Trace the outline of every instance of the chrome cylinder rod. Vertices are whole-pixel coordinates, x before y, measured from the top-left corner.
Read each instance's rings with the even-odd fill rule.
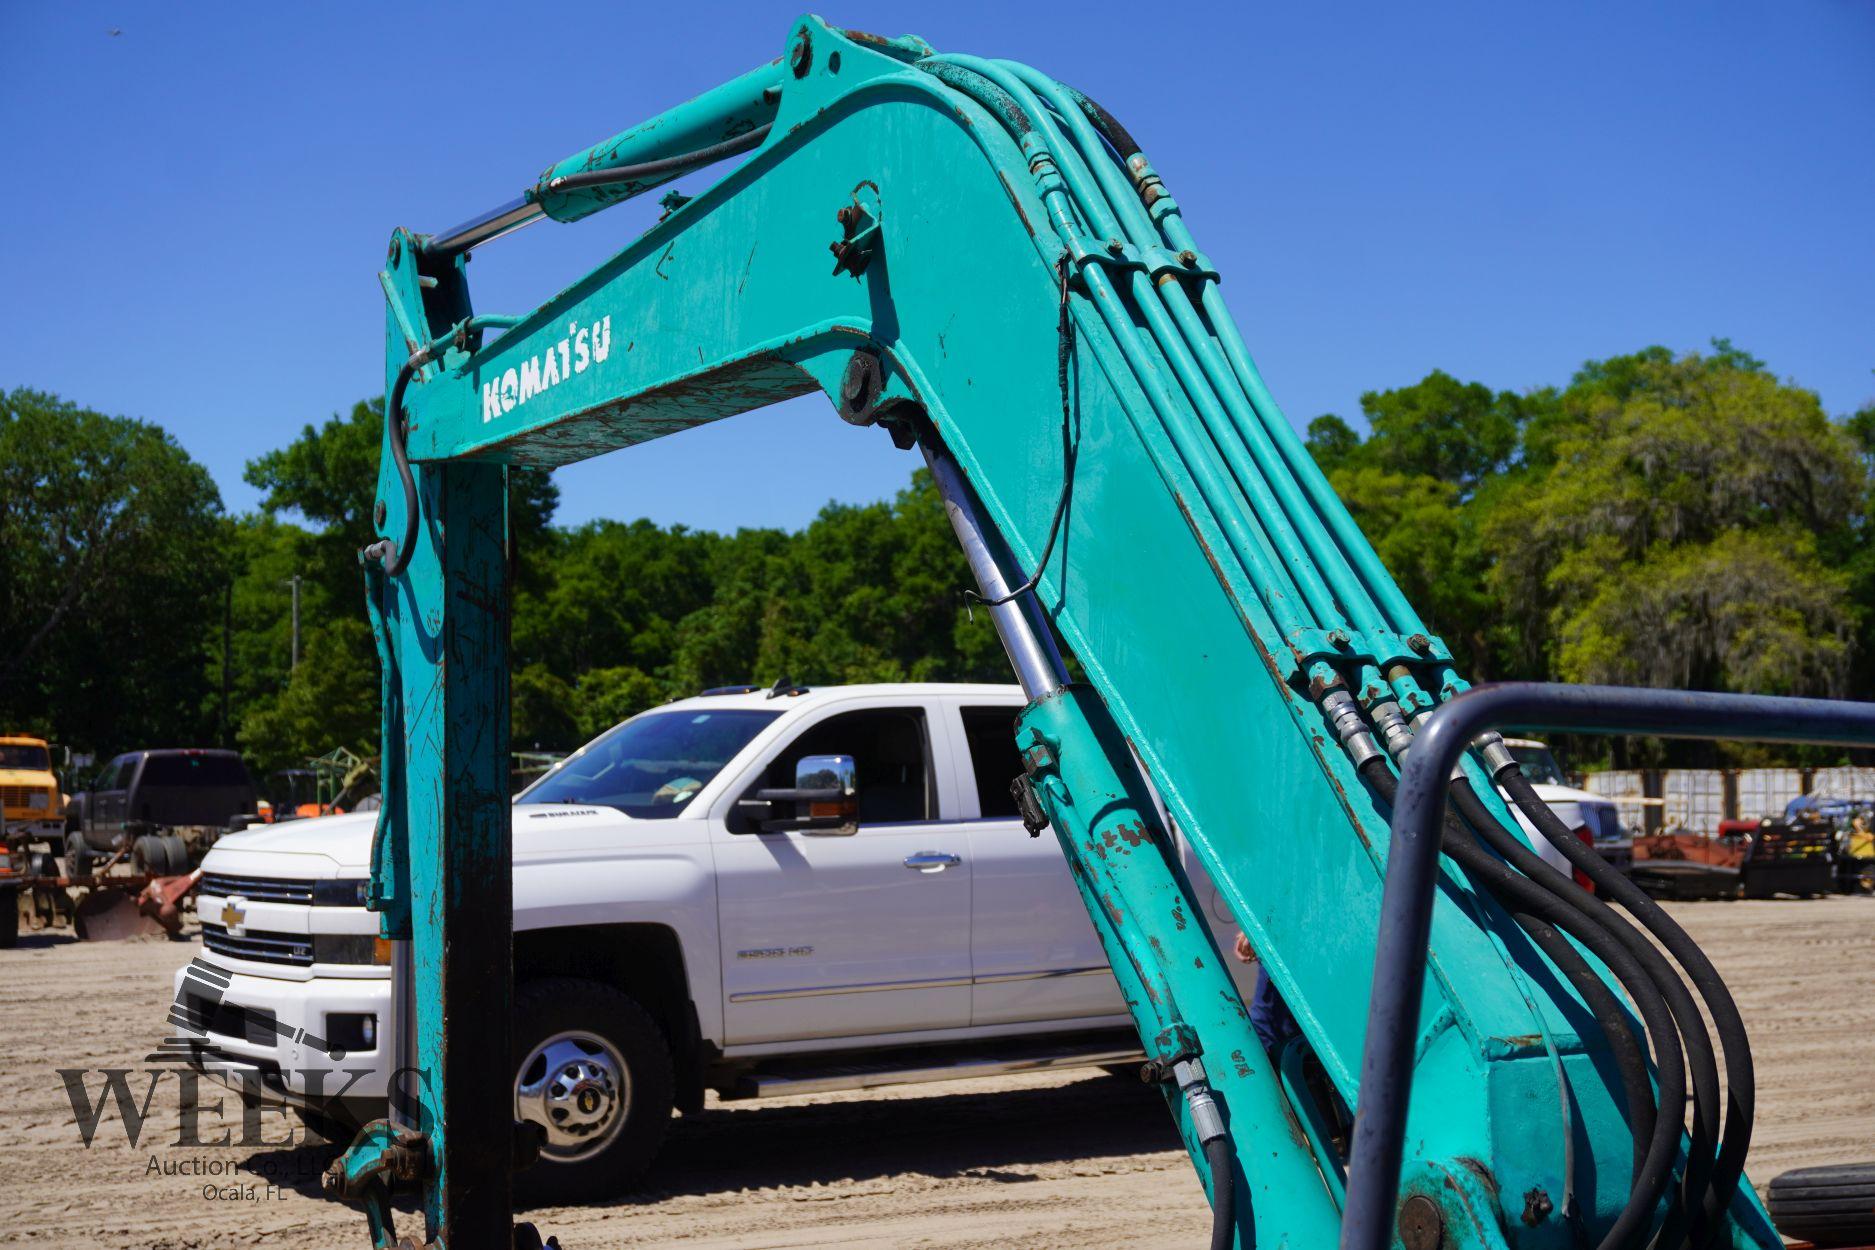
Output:
[[[544,211],[538,204],[525,197],[520,197],[482,214],[449,230],[425,243],[424,250],[427,254],[445,256],[463,252],[528,225],[544,216]]]
[[[1060,690],[1067,682],[1066,667],[1047,622],[1043,619],[1031,592],[1004,603],[1012,588],[991,545],[992,539],[976,498],[958,466],[943,449],[927,438],[920,440],[920,448],[935,481],[949,519],[984,598],[992,601],[986,608],[1025,694],[1033,700]]]

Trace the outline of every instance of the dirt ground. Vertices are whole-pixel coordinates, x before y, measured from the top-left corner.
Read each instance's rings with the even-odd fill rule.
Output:
[[[680,1243],[692,1247],[1187,1247],[1204,1243],[1209,1212],[1156,1093],[1098,1074],[1015,1077],[720,1106],[676,1123],[666,1151],[641,1194],[606,1207],[536,1211],[532,1218],[570,1250]],[[180,1087],[173,1071],[156,1085],[139,1145],[131,1144],[115,1110],[107,1112],[90,1147],[83,1146],[59,1068],[86,1068],[93,1097],[103,1068],[130,1068],[138,1098],[149,1088],[143,1056],[162,1035],[172,971],[197,947],[186,942],[77,943],[62,937],[24,937],[19,949],[0,952],[0,1015],[8,1035],[10,1061],[0,1068],[0,1244],[180,1250],[236,1246],[305,1247],[365,1244],[361,1216],[321,1197],[316,1179],[330,1151],[280,1146],[178,1147]],[[1672,909],[1725,973],[1751,1028],[1761,1088],[1751,1173],[1761,1186],[1784,1168],[1875,1156],[1875,1084],[1868,1081],[1867,1047],[1875,1029],[1875,899],[1678,904]],[[271,1111],[260,1125],[266,1138],[286,1138],[290,1121]],[[214,1113],[204,1113],[201,1136],[212,1140],[224,1130]],[[223,1109],[240,1136],[237,1106]]]

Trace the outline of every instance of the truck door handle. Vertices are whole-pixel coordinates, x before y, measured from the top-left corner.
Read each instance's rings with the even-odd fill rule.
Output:
[[[906,867],[928,874],[940,872],[949,867],[961,863],[961,858],[954,854],[931,851],[919,851],[905,858],[903,862]]]

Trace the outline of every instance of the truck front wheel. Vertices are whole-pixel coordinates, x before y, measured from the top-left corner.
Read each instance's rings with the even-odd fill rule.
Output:
[[[516,1118],[538,1124],[546,1135],[539,1160],[515,1176],[516,1199],[533,1205],[594,1200],[618,1193],[649,1165],[661,1146],[672,1115],[674,1094],[673,1063],[667,1038],[655,1019],[635,999],[604,983],[574,978],[547,978],[524,983],[516,993],[514,1047],[517,1064],[514,1086]]]

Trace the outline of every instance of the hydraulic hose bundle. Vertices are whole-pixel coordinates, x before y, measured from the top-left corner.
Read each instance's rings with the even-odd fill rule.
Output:
[[[1183,476],[1196,485],[1192,525],[1218,554],[1218,575],[1295,653],[1293,684],[1307,687],[1360,774],[1383,804],[1391,805],[1397,785],[1393,766],[1412,744],[1415,723],[1467,687],[1368,545],[1351,516],[1269,396],[1176,205],[1130,135],[1100,105],[1025,66],[946,54],[917,65],[988,109],[1020,144],[1052,224],[1077,272],[1076,294],[1117,342],[1150,408],[1130,415],[1167,482]],[[1495,734],[1477,742],[1487,775],[1602,896],[1586,892],[1531,851],[1462,773],[1454,776],[1442,850],[1507,914],[1574,990],[1608,1040],[1633,1135],[1630,1197],[1599,1243],[1603,1250],[1715,1245],[1742,1171],[1752,1121],[1753,1071],[1739,1012],[1711,964],[1666,913],[1583,845],[1536,796]],[[1605,965],[1640,1015],[1634,1019],[1582,952]],[[1677,1175],[1688,1090],[1694,1107],[1682,1174]],[[1717,1025],[1716,1052],[1687,979]],[[1729,1082],[1729,1103],[1721,1114],[1720,1052]]]

